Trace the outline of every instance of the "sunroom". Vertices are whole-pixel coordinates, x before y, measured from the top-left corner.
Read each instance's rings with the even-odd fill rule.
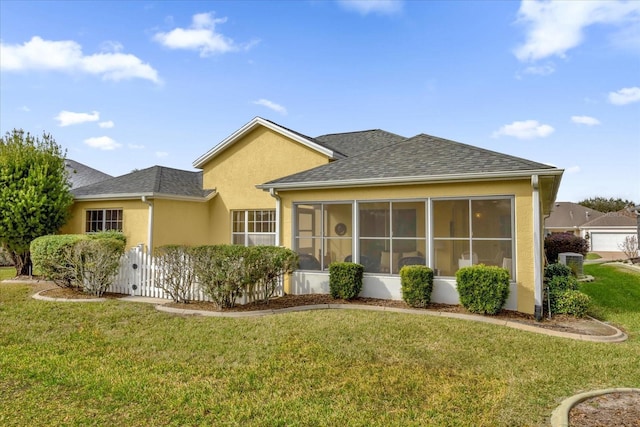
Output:
[[[506,268],[510,273],[514,271],[514,198],[510,196],[489,196],[483,197],[337,201],[293,202],[293,249],[300,255],[300,270],[294,279],[294,293],[328,292],[328,267],[332,262],[343,261],[358,262],[364,266],[365,280],[362,296],[397,299],[401,298],[398,272],[405,265],[426,265],[433,269],[440,286],[436,286],[434,298],[442,302],[456,303],[455,272],[462,267],[477,264],[493,265]]]

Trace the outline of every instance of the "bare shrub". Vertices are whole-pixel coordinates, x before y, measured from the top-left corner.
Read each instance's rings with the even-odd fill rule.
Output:
[[[618,244],[619,249],[623,252],[628,259],[632,259],[638,257],[638,241],[636,235],[628,235],[622,243]]]
[[[161,280],[156,281],[156,285],[170,295],[174,302],[188,303],[195,280],[195,273],[193,259],[190,253],[189,247],[180,245],[166,245],[156,249],[156,253],[159,269],[164,274]]]

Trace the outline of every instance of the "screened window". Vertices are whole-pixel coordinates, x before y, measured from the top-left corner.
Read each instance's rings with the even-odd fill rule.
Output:
[[[276,219],[275,210],[237,210],[232,212],[232,240],[233,244],[248,246],[265,245],[275,245],[276,237]]]
[[[503,267],[512,272],[513,260],[513,211],[511,198],[479,199],[437,200],[433,201],[433,233],[434,259],[436,274],[444,276],[453,276],[458,269],[467,266],[478,264],[493,265]]]
[[[402,265],[426,265],[426,235],[425,202],[399,202],[393,201],[391,202],[363,202],[358,204],[359,216],[359,244],[360,252],[359,263],[365,266],[365,271],[397,274]]]
[[[122,209],[93,209],[91,210],[86,210],[86,221],[85,232],[89,233],[91,232],[110,231],[110,230],[122,232],[123,220],[123,213]]]
[[[301,270],[326,270],[332,262],[339,261],[352,260],[353,235],[352,224],[352,212],[353,208],[351,203],[320,203],[316,204],[300,204],[295,206],[295,249],[299,256]]]

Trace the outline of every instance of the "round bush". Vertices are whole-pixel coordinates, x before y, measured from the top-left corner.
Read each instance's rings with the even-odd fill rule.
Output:
[[[433,271],[428,267],[420,265],[408,265],[400,268],[401,287],[403,300],[410,306],[424,308],[429,304],[433,287]]]
[[[558,294],[556,300],[556,313],[571,315],[577,317],[583,317],[586,315],[591,303],[591,300],[589,296],[577,290],[567,290]]]
[[[486,266],[481,264],[473,266],[461,268],[456,272],[457,286],[460,302],[468,310],[473,313],[490,314],[498,314],[505,304],[509,294],[509,283],[510,277],[509,273],[506,269],[494,266]]]
[[[333,298],[338,298],[348,300],[357,297],[362,288],[364,267],[359,264],[348,262],[335,262],[329,265],[330,279],[329,285],[330,287],[330,293]]]

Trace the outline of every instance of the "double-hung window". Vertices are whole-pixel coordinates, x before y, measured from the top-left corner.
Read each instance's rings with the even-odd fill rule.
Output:
[[[234,210],[232,213],[232,240],[233,244],[248,246],[265,245],[275,245],[276,237],[276,217],[275,210]]]
[[[86,221],[85,232],[89,233],[93,232],[110,231],[123,231],[123,209],[88,209],[86,212]]]

